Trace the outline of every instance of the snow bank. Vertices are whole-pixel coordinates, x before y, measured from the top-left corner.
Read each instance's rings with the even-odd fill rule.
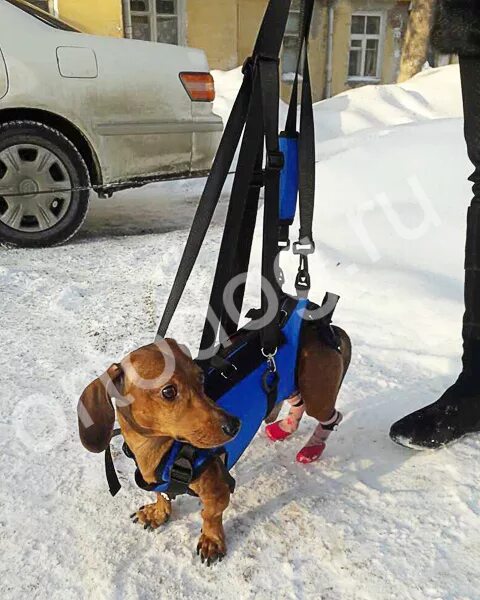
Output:
[[[361,131],[379,129],[390,126],[408,123],[426,121],[439,118],[463,117],[458,64],[434,69],[426,69],[412,79],[400,85],[376,85],[366,86],[347,91],[334,97],[315,104],[315,115],[317,123],[317,141],[320,142],[350,135]],[[225,119],[230,111],[242,80],[241,67],[227,72],[213,70],[217,93],[215,111]],[[286,116],[285,106],[282,106],[281,115]]]
[[[380,129],[398,124],[427,121],[432,119],[462,116],[462,107],[458,64],[434,69],[425,70],[409,81],[400,85],[391,85],[365,86],[346,92],[315,105],[315,114],[317,122],[317,141],[323,141],[356,133],[360,131]]]

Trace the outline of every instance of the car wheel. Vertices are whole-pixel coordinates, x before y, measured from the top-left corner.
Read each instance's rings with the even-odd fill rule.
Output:
[[[60,132],[46,125],[32,121],[20,120],[0,124],[0,242],[23,247],[43,247],[63,243],[73,236],[82,225],[88,211],[90,179],[87,167],[81,155],[73,144]]]

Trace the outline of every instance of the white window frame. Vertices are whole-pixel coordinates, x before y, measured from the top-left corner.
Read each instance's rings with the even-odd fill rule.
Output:
[[[382,70],[384,46],[385,41],[386,25],[385,13],[382,11],[354,11],[351,16],[348,54],[347,71],[347,80],[350,82],[377,82],[381,81],[382,75]],[[350,62],[350,53],[352,48],[351,43],[354,40],[362,40],[361,61],[361,72],[364,72],[366,56],[366,44],[368,39],[374,39],[379,41],[378,48],[378,52],[376,70],[376,76],[352,76],[348,75],[348,70]],[[371,17],[380,17],[380,23],[379,34],[355,34],[351,32],[351,24],[354,16]]]
[[[128,0],[128,9],[130,14],[130,18],[135,17],[148,17],[149,21],[151,36],[151,41],[158,42],[157,37],[157,17],[167,16],[173,20],[175,17],[171,15],[165,15],[156,12],[156,0],[148,0],[149,10],[145,12],[132,10],[130,0]],[[177,0],[177,12],[176,16],[177,26],[177,35],[178,45],[182,46],[186,45],[186,39],[185,26],[186,22],[185,15],[186,8],[185,3],[186,0]]]

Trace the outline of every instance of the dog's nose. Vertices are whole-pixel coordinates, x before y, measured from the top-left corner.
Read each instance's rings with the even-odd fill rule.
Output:
[[[241,425],[241,421],[237,417],[233,416],[227,416],[224,420],[222,427],[222,431],[229,437],[234,438],[237,434],[239,430]]]

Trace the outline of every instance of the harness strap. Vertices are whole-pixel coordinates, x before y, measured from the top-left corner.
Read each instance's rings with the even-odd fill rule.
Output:
[[[280,182],[280,173],[284,166],[284,158],[279,148],[279,120],[278,113],[279,91],[278,61],[260,61],[259,66],[262,94],[263,119],[265,135],[266,154],[264,212],[263,233],[262,276],[275,296],[278,306],[281,291],[275,272],[277,260]],[[265,354],[274,354],[280,342],[280,327],[277,319],[271,319],[261,331],[262,347]],[[271,299],[266,295],[266,290],[262,288],[262,316],[266,315],[271,304]]]
[[[314,251],[312,230],[313,224],[315,189],[315,137],[313,103],[309,62],[309,37],[314,5],[314,0],[304,0],[305,11],[304,66],[302,90],[301,111],[299,146],[299,195],[300,221],[299,242],[297,242],[297,249],[302,245],[308,244],[312,247],[310,253]]]
[[[239,247],[246,242],[240,237],[244,223],[246,206],[249,199],[257,207],[260,188],[256,187],[252,191],[250,187],[255,168],[258,163],[257,157],[263,144],[263,138],[261,124],[261,112],[259,108],[261,97],[258,74],[251,74],[254,79],[252,97],[250,102],[246,125],[235,176],[232,189],[231,196],[215,274],[209,301],[209,314],[206,320],[200,345],[200,349],[204,351],[213,347],[218,334],[219,324],[225,312],[223,298],[223,293],[226,286],[232,278]],[[247,232],[243,231],[245,237]]]
[[[189,487],[194,478],[194,466],[196,449],[192,446],[188,444],[184,444],[181,448],[175,460],[171,469],[169,485],[166,493],[173,501],[177,496],[190,492]]]
[[[104,455],[105,459],[105,471],[110,493],[112,497],[116,496],[122,487],[119,480],[114,464],[111,453],[110,444],[105,451]]]
[[[116,496],[122,487],[117,474],[113,460],[111,452],[111,448],[110,443],[104,452],[105,470],[106,478],[108,483],[110,494],[114,497]],[[117,436],[122,435],[120,429],[115,429],[112,433],[112,439]]]
[[[241,225],[234,265],[231,274],[231,278],[239,282],[233,294],[234,314],[230,313],[223,308],[221,320],[221,326],[227,338],[231,337],[238,329],[240,317],[244,301],[246,283],[246,279],[237,279],[248,272],[250,261],[254,235],[258,212],[260,192],[264,184],[264,175],[262,170],[264,149],[262,144],[256,160],[254,173],[251,181],[243,217]]]
[[[196,212],[183,254],[164,312],[157,333],[159,337],[164,337],[179,303],[194,266],[209,227],[232,163],[244,127],[250,100],[252,85],[251,77],[245,77],[233,107],[228,121]]]
[[[195,469],[195,462],[197,449],[188,444],[183,444],[174,460],[169,476],[168,486],[165,492],[172,501],[179,495],[188,494],[194,496],[198,495],[190,489],[191,483],[199,477],[214,459],[219,459],[224,478],[229,487],[231,494],[235,491],[236,484],[235,480],[230,474],[223,459],[216,454],[212,454],[200,467],[199,469]],[[168,454],[164,457],[155,470],[155,474],[157,479],[157,483],[148,483],[144,480],[139,468],[134,454],[125,441],[123,447],[124,454],[129,458],[134,460],[137,467],[135,474],[135,482],[142,490],[153,492],[162,484],[165,465],[168,460]],[[110,449],[108,449],[108,455],[110,458],[110,470],[106,471],[110,489],[113,496],[118,492],[121,486],[116,473],[113,461],[111,457]],[[116,431],[115,435],[121,435],[120,429]],[[109,480],[109,473],[113,474],[113,478]],[[115,481],[118,482],[118,489],[116,489]]]

